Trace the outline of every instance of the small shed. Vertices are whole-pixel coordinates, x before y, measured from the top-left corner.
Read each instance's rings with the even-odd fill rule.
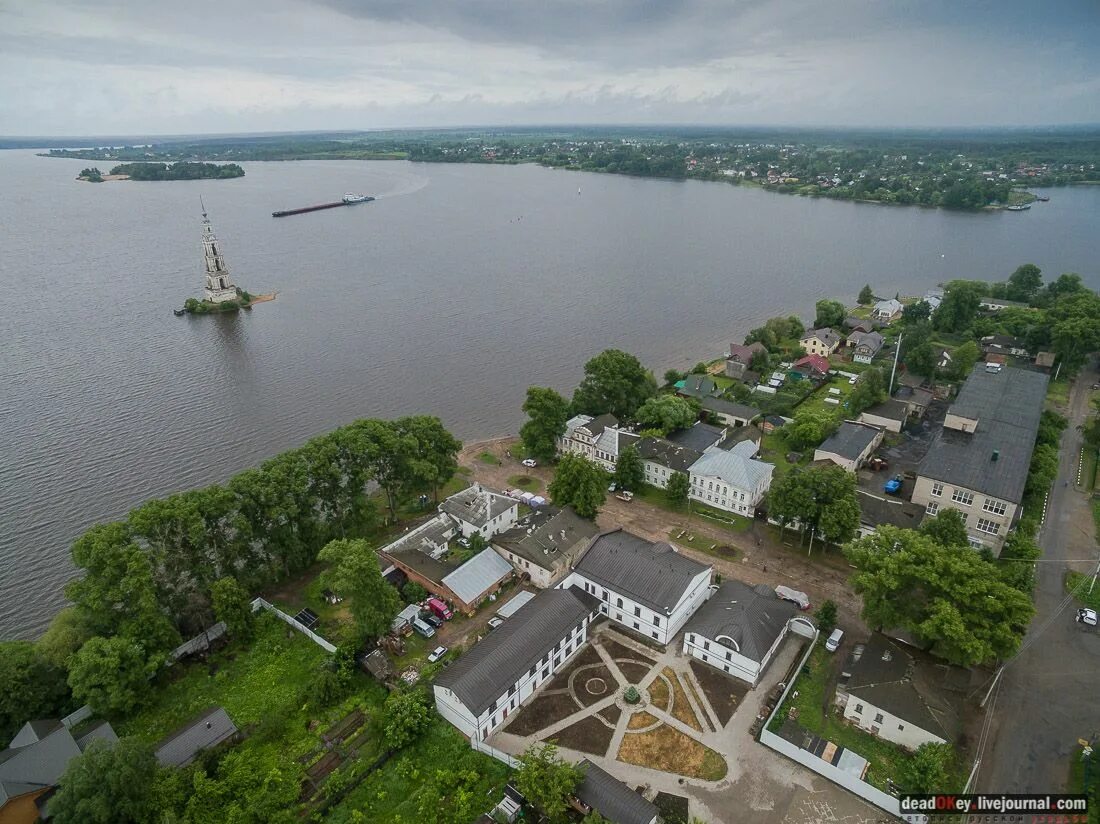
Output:
[[[213,707],[197,718],[169,736],[157,745],[155,756],[161,766],[183,767],[191,763],[200,752],[229,740],[238,734],[238,729],[222,707]]]
[[[361,664],[364,669],[382,683],[386,683],[396,676],[396,671],[389,659],[381,649],[376,649],[361,658]]]

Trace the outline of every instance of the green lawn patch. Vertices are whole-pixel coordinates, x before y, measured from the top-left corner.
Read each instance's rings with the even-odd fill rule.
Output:
[[[855,387],[849,383],[849,379],[840,376],[832,378],[823,384],[818,389],[799,405],[798,410],[826,411],[834,415],[845,414],[844,404]],[[840,404],[831,404],[824,402],[830,398],[840,400]],[[831,394],[828,389],[838,389],[840,394]]]
[[[134,735],[153,744],[212,705],[223,706],[239,728],[251,725],[270,715],[293,716],[300,713],[303,688],[328,655],[323,649],[272,615],[258,615],[255,639],[247,646],[232,644],[211,657],[209,661],[174,666],[162,674],[152,701],[141,712],[113,723],[120,736]]]
[[[1100,580],[1095,587],[1090,595],[1088,591],[1092,578],[1090,574],[1068,571],[1065,578],[1065,590],[1068,594],[1072,594],[1079,603],[1100,612]]]
[[[542,490],[542,483],[539,479],[526,475],[517,475],[509,477],[508,482],[512,487],[517,487],[526,491],[535,492]]]
[[[711,555],[728,560],[734,560],[739,553],[735,547],[715,541],[705,536],[700,536],[691,531],[674,528],[668,531],[669,542],[691,550],[704,552]]]
[[[786,456],[791,450],[785,436],[781,430],[776,430],[763,436],[761,444],[761,459],[775,465],[775,469],[773,473],[773,480],[786,474],[797,466],[807,464],[812,456],[812,450],[808,455],[804,454],[803,459],[799,464],[791,464],[786,460]]]
[[[635,490],[635,496],[670,512],[683,515],[696,515],[733,532],[740,533],[747,531],[751,526],[752,520],[694,501],[688,503],[674,504],[668,498],[666,491],[652,485],[643,483],[639,489]]]
[[[1064,409],[1068,406],[1069,386],[1069,379],[1061,378],[1057,380],[1051,380],[1048,385],[1047,399],[1048,403]]]
[[[486,451],[479,454],[478,456],[478,460],[485,464],[492,465],[500,465],[500,459],[491,453]]]
[[[511,771],[505,764],[472,749],[464,738],[450,724],[437,717],[429,730],[420,738],[363,780],[336,806],[330,810],[325,820],[331,824],[357,824],[369,822],[410,824],[432,820],[440,800],[435,790],[437,772],[471,774],[476,777],[467,791],[474,800],[474,816],[492,807],[500,798]]]
[[[879,790],[887,791],[886,778],[897,779],[902,765],[911,758],[906,750],[889,742],[879,739],[843,721],[832,705],[833,686],[830,682],[831,666],[836,659],[824,650],[823,646],[818,646],[813,651],[787,700],[776,716],[776,722],[785,719],[791,706],[799,708],[797,723],[804,728],[866,758],[869,763],[866,779]],[[828,700],[829,712],[823,710]]]

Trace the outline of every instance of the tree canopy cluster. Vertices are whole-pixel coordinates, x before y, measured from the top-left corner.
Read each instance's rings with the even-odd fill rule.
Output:
[[[601,467],[579,454],[569,453],[561,457],[555,475],[548,488],[550,496],[558,506],[572,506],[575,512],[583,518],[594,518],[605,500],[610,477]]]
[[[860,515],[854,475],[836,465],[811,466],[792,469],[789,473],[773,478],[767,497],[769,515],[780,522],[783,528],[794,525],[798,528],[803,540],[809,532],[832,544],[844,544],[855,535],[859,525]]]
[[[163,163],[143,162],[117,165],[109,171],[111,175],[127,175],[131,180],[146,181],[213,179],[241,178],[245,173],[244,169],[236,163],[220,164],[189,162]]]
[[[588,361],[584,368],[584,377],[574,393],[570,409],[573,414],[585,414],[593,416],[609,413],[622,420],[633,419],[638,409],[650,398],[657,394],[657,383],[652,373],[646,369],[635,356],[616,349],[610,349],[602,352]]]

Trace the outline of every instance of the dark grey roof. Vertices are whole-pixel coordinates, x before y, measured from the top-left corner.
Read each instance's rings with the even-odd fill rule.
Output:
[[[667,614],[678,604],[693,578],[711,568],[679,553],[668,543],[654,543],[621,529],[617,529],[600,534],[574,566],[574,570],[590,580],[624,595],[654,610]]]
[[[724,432],[723,428],[700,422],[696,423],[688,428],[671,433],[667,436],[667,440],[675,445],[695,450],[701,452],[707,448],[716,444],[722,439]]]
[[[841,337],[836,331],[829,327],[825,327],[817,329],[810,330],[803,334],[800,340],[805,340],[816,337],[823,343],[831,348],[840,343]]]
[[[25,787],[32,786],[39,789],[55,785],[64,772],[72,758],[79,756],[81,751],[68,728],[56,721],[46,722],[39,721],[25,724],[12,742],[26,742],[6,749],[0,755],[0,796],[12,797],[30,791]]]
[[[873,331],[869,332],[853,331],[848,337],[848,341],[853,347],[857,347],[861,345],[867,345],[871,349],[873,353],[877,353],[884,343],[884,338],[880,333]]]
[[[907,418],[908,412],[908,407],[903,401],[891,398],[865,410],[866,413],[880,417],[904,422]]]
[[[596,609],[596,602],[576,586],[565,589],[551,589],[542,591],[435,678],[435,685],[450,689],[476,717],[484,711],[588,615]]]
[[[877,527],[883,525],[889,525],[901,528],[914,529],[920,525],[926,508],[898,498],[882,498],[868,493],[863,490],[857,490],[859,507],[861,512],[861,523],[869,527]]]
[[[496,518],[518,505],[516,501],[475,483],[469,487],[445,499],[439,506],[439,510],[468,523],[480,529]]]
[[[931,391],[922,388],[903,385],[899,387],[895,394],[896,399],[922,407],[927,407],[931,401],[933,396]]]
[[[726,579],[686,624],[685,631],[698,634],[731,648],[750,659],[760,662],[784,631],[789,620],[798,613],[797,605],[778,598],[773,589],[764,584],[754,587],[735,579]],[[732,639],[733,643],[723,642],[722,637]]]
[[[436,557],[431,557],[437,547],[445,547],[456,531],[454,521],[448,516],[439,514],[414,528],[380,550],[394,560],[403,564],[432,581],[441,582],[444,577],[456,569],[456,565],[447,561],[448,556],[445,552]]]
[[[117,735],[109,723],[104,720],[86,731],[77,741],[77,745],[82,752],[95,740],[103,740],[111,744],[116,743],[118,739]]]
[[[574,793],[577,798],[613,824],[651,824],[659,814],[658,808],[610,774],[587,759],[577,764],[583,776]]]
[[[701,398],[708,395],[713,395],[717,393],[717,387],[713,380],[705,375],[691,374],[684,379],[682,387],[677,390],[680,394]]]
[[[978,420],[976,431],[970,434],[944,427],[935,438],[919,468],[919,475],[1016,503],[1022,500],[1034,444],[1044,404],[1048,379],[1047,374],[1018,369],[1003,369],[995,373],[988,372],[980,362],[965,383],[949,413]]]
[[[492,543],[548,570],[552,571],[569,561],[577,549],[599,534],[600,530],[592,521],[581,518],[570,507],[562,508],[547,507],[535,510],[520,520],[515,527],[493,538]]]
[[[1026,342],[1015,337],[1003,335],[992,335],[981,338],[982,349],[987,350],[991,348],[998,349],[1018,349],[1027,350],[1027,346]]]
[[[817,448],[821,451],[835,454],[850,460],[856,460],[880,433],[880,429],[867,425],[844,421],[835,433]]]
[[[644,459],[658,463],[675,471],[684,472],[701,457],[702,452],[675,444],[664,438],[646,437],[640,442],[638,447],[639,455]]]
[[[224,709],[220,707],[214,707],[158,744],[155,755],[161,766],[186,766],[203,750],[214,746],[228,739],[237,733],[237,728]]]
[[[760,415],[761,410],[755,407],[730,401],[720,398],[704,398],[701,404],[703,409],[714,412],[751,420]]]
[[[935,686],[935,682],[943,679],[950,668],[917,662],[912,655],[895,642],[879,633],[873,633],[859,658],[849,669],[850,676],[845,688],[851,697],[862,699],[875,706],[948,741],[952,741],[958,730],[959,719],[955,702]]]
[[[618,419],[613,415],[609,413],[605,413],[593,419],[587,423],[581,425],[591,433],[593,437],[597,437],[603,432],[605,428],[618,426]]]

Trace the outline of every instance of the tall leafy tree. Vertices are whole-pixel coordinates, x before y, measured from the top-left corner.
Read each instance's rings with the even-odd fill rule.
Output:
[[[658,430],[665,434],[673,431],[690,427],[698,418],[700,408],[698,402],[669,394],[650,397],[639,407],[634,416],[637,423],[647,428]]]
[[[965,518],[957,509],[942,509],[936,516],[924,519],[920,526],[920,532],[927,536],[940,545],[946,547],[956,547],[970,551],[970,547]]]
[[[919,747],[902,765],[897,781],[905,792],[918,794],[947,793],[959,790],[955,773],[955,752],[951,744],[928,742]]]
[[[484,797],[476,790],[481,777],[478,772],[472,769],[447,769],[435,769],[435,772],[424,781],[417,794],[419,821],[431,821],[435,824],[467,824],[477,818],[484,805]]]
[[[674,472],[670,474],[665,490],[666,496],[671,503],[678,505],[682,505],[688,501],[690,489],[690,481],[688,475],[682,472]]]
[[[942,331],[953,332],[961,331],[969,327],[976,317],[980,307],[981,297],[980,290],[971,283],[961,282],[948,288],[940,305],[932,315],[932,321],[935,328]]]
[[[858,528],[860,515],[854,476],[838,466],[811,466],[794,470],[772,481],[768,496],[768,512],[785,527],[797,523],[803,537],[811,531],[828,542],[840,544],[851,539]]]
[[[609,349],[592,358],[585,364],[584,377],[573,396],[572,407],[574,412],[595,415],[610,413],[621,419],[630,419],[646,399],[656,394],[656,381],[652,374],[632,355],[617,349]]]
[[[593,519],[604,502],[609,479],[607,473],[596,464],[577,454],[565,454],[560,460],[553,480],[548,487],[548,491],[555,504],[559,506],[571,505],[580,517]]]
[[[552,824],[562,824],[568,820],[569,800],[583,776],[578,768],[558,758],[556,747],[550,743],[540,746],[533,746],[519,756],[519,766],[515,774],[516,788],[541,811]]]
[[[390,422],[372,419],[363,419],[355,422],[352,426],[359,441],[360,456],[370,476],[384,492],[390,518],[396,520],[398,506],[401,500],[415,489],[421,480],[422,474],[414,465],[419,446],[414,435],[400,431]]]
[[[338,539],[327,544],[318,555],[318,559],[331,564],[321,575],[322,583],[345,598],[359,634],[362,638],[375,639],[385,634],[400,607],[400,599],[395,589],[383,578],[377,555],[363,539]]]
[[[907,326],[928,321],[931,317],[932,313],[931,305],[925,300],[921,300],[908,304],[903,307],[902,316],[902,322]]]
[[[930,343],[926,342],[911,348],[905,356],[904,363],[908,371],[923,377],[931,377],[935,371],[939,362],[939,350]]]
[[[644,463],[635,445],[630,445],[621,450],[618,459],[614,476],[619,487],[628,490],[637,490],[644,481]]]
[[[7,742],[25,722],[39,718],[58,717],[71,701],[63,668],[49,661],[30,641],[6,641],[0,643],[0,684],[4,685],[0,693],[0,739]]]
[[[819,445],[837,429],[839,425],[836,415],[827,410],[801,409],[796,413],[792,422],[786,426],[784,430],[788,443],[795,449],[804,449]]]
[[[246,641],[251,638],[254,626],[254,616],[247,593],[234,578],[224,577],[214,582],[211,589],[211,600],[215,617],[225,623],[230,635],[237,640]]]
[[[443,425],[438,417],[427,415],[401,417],[392,423],[398,432],[411,436],[415,442],[410,466],[413,477],[412,487],[414,491],[430,491],[436,501],[441,488],[453,478],[458,468],[457,457],[462,445]]]
[[[150,673],[142,648],[132,640],[121,636],[106,638],[96,636],[89,640],[72,658],[68,678],[68,684],[77,700],[90,706],[99,715],[122,716],[131,712],[143,702],[150,690],[148,678]]]
[[[848,404],[849,413],[854,417],[863,411],[886,400],[888,396],[885,377],[882,370],[878,368],[872,368],[864,371],[849,397]]]
[[[59,824],[142,824],[159,819],[159,811],[153,791],[160,770],[150,745],[131,737],[124,737],[114,744],[99,740],[91,742],[82,754],[72,759],[60,780],[60,789],[47,805],[51,820]]]
[[[303,772],[300,764],[292,757],[271,748],[253,750],[232,749],[218,762],[216,774],[212,776],[201,770],[196,772],[182,819],[190,824],[220,824],[227,821],[236,824],[290,824],[300,820],[296,810]]]
[[[1008,299],[1023,302],[1029,302],[1038,294],[1042,287],[1042,273],[1038,266],[1028,263],[1018,267],[1009,278],[1007,285],[1006,295]]]
[[[383,710],[383,737],[387,748],[391,750],[401,749],[423,733],[431,723],[432,713],[426,694],[419,689],[393,691],[387,696]]]
[[[965,380],[972,371],[980,356],[980,349],[975,341],[967,341],[954,349],[950,366],[951,376],[956,380]]]
[[[842,327],[847,311],[843,303],[832,300],[825,299],[818,301],[815,305],[815,328],[830,327]]]
[[[996,567],[974,552],[961,552],[955,547],[945,547],[920,532],[881,525],[873,534],[850,543],[844,553],[857,570],[852,579],[853,589],[863,597],[863,617],[870,626],[905,629],[924,641],[941,656],[954,663],[967,667],[1009,657],[1017,651],[1035,609],[1028,596],[1003,581]]]
[[[533,386],[528,388],[525,401],[522,408],[529,418],[520,429],[521,442],[527,453],[545,462],[550,462],[557,454],[557,439],[564,434],[568,418],[569,406],[568,401],[553,389]]]
[[[62,610],[54,617],[46,631],[35,644],[36,651],[43,660],[54,667],[65,668],[70,658],[93,634],[75,607],[69,607]]]
[[[825,600],[815,613],[819,632],[826,637],[830,635],[835,628],[837,623],[837,604],[831,600]]]
[[[871,285],[867,284],[860,290],[857,301],[860,305],[868,305],[874,302],[874,294]]]

